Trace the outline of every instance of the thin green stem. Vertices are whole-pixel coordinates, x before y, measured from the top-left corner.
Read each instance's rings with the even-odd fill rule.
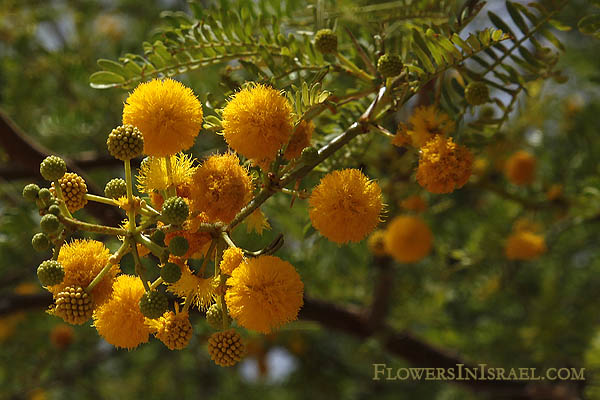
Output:
[[[135,209],[133,203],[132,177],[130,160],[124,160],[125,171],[126,183],[127,195],[129,210],[128,209],[127,214],[129,221],[129,232],[135,232]]]
[[[341,63],[347,67],[352,74],[363,80],[368,82],[372,82],[375,78],[357,66],[352,61],[348,59],[340,53],[336,52],[336,56]]]
[[[75,230],[80,230],[84,231],[104,234],[118,236],[124,236],[128,234],[128,231],[124,230],[124,229],[95,224],[89,223],[66,217],[61,215],[57,217],[64,225],[74,229]]]
[[[57,199],[59,200],[58,204],[61,211],[64,216],[68,218],[73,218],[72,214],[71,214],[66,205],[60,184],[57,179],[54,182],[54,187],[56,194]]]
[[[221,235],[222,235],[222,237],[225,241],[227,243],[228,247],[232,247],[235,248],[237,247],[230,237],[229,238],[229,234],[225,231],[223,231]]]
[[[89,194],[86,194],[85,196],[87,200],[114,206],[118,206],[118,204],[114,199],[106,198],[106,197]]]
[[[164,282],[163,278],[162,277],[158,277],[150,286],[150,290],[155,290],[160,284]]]
[[[161,258],[162,258],[167,249],[153,242],[148,238],[142,234],[135,234],[134,238],[136,242],[141,244],[143,245],[151,251],[154,255],[160,259]]]
[[[105,266],[85,289],[86,292],[90,293],[93,289],[103,278],[110,270],[114,265],[118,264],[120,260],[130,249],[131,241],[126,237],[119,249],[110,257],[108,262]]]

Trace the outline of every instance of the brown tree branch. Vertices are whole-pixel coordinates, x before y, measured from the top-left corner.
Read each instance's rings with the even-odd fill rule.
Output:
[[[456,369],[458,365],[462,365],[466,368],[475,368],[475,366],[450,352],[427,343],[409,333],[396,331],[386,324],[375,330],[370,327],[369,318],[361,309],[354,309],[315,299],[305,298],[303,307],[298,315],[301,319],[314,321],[329,329],[337,330],[364,340],[372,336],[377,337],[387,351],[408,361],[415,367]],[[452,382],[461,384],[477,392],[484,392],[496,399],[524,400],[551,399],[572,399],[573,388],[567,384],[545,385],[523,381],[501,380],[464,380]]]
[[[1,109],[0,111],[0,146],[4,148],[7,155],[15,164],[20,165],[22,169],[27,171],[34,176],[39,176],[39,165],[44,158],[52,153],[36,142],[22,131]],[[85,209],[108,225],[118,225],[124,216],[116,209],[92,202]],[[90,194],[102,195],[102,190],[95,185],[86,175],[76,163],[67,158],[63,157],[67,165],[68,169],[80,175],[86,182]]]

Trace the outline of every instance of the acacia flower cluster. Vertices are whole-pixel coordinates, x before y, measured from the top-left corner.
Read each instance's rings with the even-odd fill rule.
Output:
[[[115,178],[106,183],[105,197],[89,194],[83,178],[67,170],[64,160],[50,155],[40,166],[41,175],[51,183],[50,189],[28,184],[23,195],[36,203],[40,211],[42,232],[35,235],[31,243],[40,252],[53,245],[52,257],[41,264],[37,270],[41,284],[55,296],[50,312],[72,325],[92,322],[99,335],[115,347],[131,350],[155,337],[171,350],[185,349],[193,336],[193,309],[202,310],[215,333],[208,339],[207,348],[211,358],[220,366],[233,366],[246,354],[241,329],[268,334],[297,319],[304,302],[304,284],[295,266],[273,254],[284,244],[280,237],[256,252],[236,245],[231,234],[244,221],[248,231],[260,234],[271,226],[259,206],[276,193],[292,195],[292,202],[308,199],[308,219],[322,236],[339,245],[360,242],[376,229],[386,213],[380,185],[356,168],[328,171],[314,188],[300,190],[303,168],[310,170],[323,161],[322,150],[313,147],[315,125],[307,115],[297,115],[285,93],[265,85],[249,83],[230,97],[221,112],[222,137],[230,149],[199,160],[184,152],[193,146],[202,126],[203,106],[191,89],[172,79],[156,79],[139,85],[126,99],[123,110],[123,126],[113,128],[106,138],[109,153],[123,162],[125,179]],[[455,127],[447,115],[432,107],[418,108],[410,119],[411,129],[404,129],[395,136],[394,143],[421,148],[417,181],[432,193],[447,193],[464,185],[471,174],[472,154],[447,136]],[[393,218],[385,229],[375,231],[367,243],[377,257],[389,255],[401,263],[415,263],[430,254],[434,237],[422,217],[408,214]],[[92,201],[120,208],[126,218],[120,226],[112,227],[81,221],[73,214]],[[76,230],[116,236],[122,244],[112,254],[103,243],[92,239],[69,239]],[[415,195],[399,204],[408,212],[422,212],[428,207],[423,198]],[[130,254],[135,266],[134,274],[122,274],[120,260]],[[142,262],[143,257],[158,266],[159,276],[151,279]],[[130,160],[144,156],[135,177]],[[294,190],[285,187],[295,182]]]
[[[404,124],[400,124],[398,131],[392,138],[392,144],[399,146],[412,146],[419,149],[420,154],[416,177],[419,184],[429,192],[437,194],[449,193],[465,185],[472,173],[474,157],[468,148],[454,142],[453,138],[448,136],[454,129],[455,125],[448,115],[438,110],[435,105],[418,107],[409,119],[410,127]]]

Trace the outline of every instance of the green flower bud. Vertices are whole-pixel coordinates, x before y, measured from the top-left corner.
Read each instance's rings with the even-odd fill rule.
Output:
[[[58,284],[62,282],[64,278],[65,274],[64,268],[58,261],[52,260],[46,260],[40,264],[37,270],[37,275],[40,282],[43,286],[50,286]]]
[[[112,130],[107,139],[107,146],[110,154],[117,159],[125,161],[139,156],[142,154],[144,145],[143,137],[140,131],[135,127],[131,125],[123,125]]]
[[[39,186],[35,184],[29,184],[24,187],[22,194],[25,199],[30,201],[34,201],[37,199],[39,190],[40,190]]]
[[[386,78],[393,77],[398,75],[402,72],[403,66],[401,59],[398,55],[388,54],[383,54],[379,59],[377,64],[377,68],[382,77]]]
[[[189,208],[187,204],[183,198],[179,197],[171,197],[164,202],[162,210],[162,216],[166,222],[175,225],[181,225],[187,218],[189,214]]]
[[[476,106],[483,104],[489,101],[489,90],[486,84],[482,82],[472,82],[465,88],[465,98],[468,104]]]
[[[160,273],[161,278],[167,283],[173,283],[177,282],[180,278],[182,273],[180,268],[178,264],[168,262],[161,268]]]
[[[60,179],[66,172],[66,164],[64,160],[56,156],[52,155],[45,158],[40,165],[40,172],[44,179],[50,181],[54,181]]]
[[[153,242],[158,244],[162,246],[163,245],[164,245],[165,234],[162,230],[158,229],[156,229],[152,234],[150,237],[150,238]]]
[[[141,298],[139,302],[139,306],[142,313],[145,317],[152,319],[156,319],[162,316],[164,312],[168,310],[168,298],[164,293],[153,290],[152,291],[145,293]]]
[[[60,225],[60,222],[56,215],[50,214],[46,214],[48,215],[45,215],[41,218],[40,223],[41,228],[44,233],[49,234],[55,233],[58,229]]]
[[[45,250],[49,248],[50,243],[48,237],[43,233],[38,233],[33,236],[32,241],[32,245],[35,250],[40,252]]]
[[[49,189],[45,188],[43,188],[39,190],[38,195],[41,200],[46,203],[50,201],[52,197],[52,194]]]
[[[176,236],[170,240],[168,247],[169,251],[174,255],[180,257],[186,254],[189,249],[189,244],[186,238],[181,236]]]
[[[315,46],[317,50],[324,54],[328,54],[337,52],[337,48],[338,42],[337,35],[330,29],[323,29],[318,31],[315,35]]]
[[[106,185],[104,190],[105,196],[109,198],[116,199],[123,197],[127,195],[127,189],[126,182],[120,178],[116,178],[109,181]]]
[[[58,216],[60,215],[61,211],[59,206],[55,204],[54,204],[50,206],[49,205],[48,212],[53,215]]]

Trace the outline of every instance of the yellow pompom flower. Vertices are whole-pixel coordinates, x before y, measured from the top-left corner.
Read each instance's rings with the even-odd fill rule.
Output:
[[[285,159],[290,160],[294,159],[300,156],[302,152],[302,150],[310,145],[311,140],[314,129],[314,125],[312,121],[301,121],[295,130],[291,137],[287,146],[286,150],[283,155]]]
[[[134,276],[126,275],[120,275],[115,280],[113,286],[113,292],[111,298],[101,306],[96,309],[93,314],[94,324],[99,334],[109,343],[116,347],[121,348],[133,349],[140,344],[148,341],[149,336],[151,329],[145,323],[145,318],[140,310],[139,303],[140,299],[145,292],[143,285],[140,279]]]
[[[187,264],[180,259],[172,257],[169,261],[178,264],[181,268],[182,273],[180,279],[176,282],[168,285],[167,290],[181,298],[186,298],[191,296],[191,304],[200,309],[206,309],[213,303],[219,283],[218,281],[212,278],[202,278],[194,274],[187,265]]]
[[[292,107],[283,94],[274,89],[260,84],[256,84],[243,89],[235,94],[224,109],[222,117],[223,133],[225,140],[232,149],[250,159],[274,159],[279,149],[288,141],[293,130],[292,115]]]
[[[192,177],[197,167],[194,167],[194,159],[189,155],[183,153],[179,153],[171,159],[172,167],[172,182],[168,182],[168,177],[167,173],[166,160],[164,157],[149,157],[142,162],[137,177],[137,187],[140,192],[149,194],[158,191],[166,190],[171,184],[178,188],[183,186],[190,185]]]
[[[544,237],[531,231],[521,230],[512,233],[507,240],[505,248],[505,255],[508,260],[533,260],[538,258],[547,251]]]
[[[323,177],[319,185],[314,188],[309,199],[310,211],[310,218],[314,227],[324,236],[334,242],[341,244],[348,242],[357,242],[365,238],[378,224],[383,207],[381,189],[377,183],[368,179],[363,173],[356,169],[346,169],[332,172]]]
[[[516,185],[528,185],[534,181],[536,169],[536,158],[528,152],[522,150],[515,153],[506,161],[504,171],[507,178],[510,182]]]
[[[386,250],[396,261],[404,263],[411,263],[419,261],[429,254],[432,248],[433,236],[428,226],[420,217],[407,215],[394,218],[386,230],[385,239],[385,244]]]
[[[126,100],[123,111],[123,123],[133,125],[140,130],[144,138],[144,153],[153,156],[168,156],[190,148],[193,144],[202,126],[203,113],[201,104],[192,91],[181,83],[168,78],[163,80],[157,79],[138,85]]]
[[[63,245],[60,249],[58,257],[58,262],[62,263],[65,273],[65,277],[61,283],[47,288],[55,296],[65,288],[71,286],[87,287],[103,268],[107,265],[110,255],[109,251],[102,242],[87,239],[81,240],[77,239],[69,243]],[[119,266],[115,264],[93,289],[91,293],[95,305],[98,306],[105,302],[111,295],[113,283],[115,277],[119,271]]]
[[[284,324],[297,319],[297,315],[303,303],[303,291],[304,287],[299,275],[290,263],[274,256],[263,255],[258,257],[249,259],[237,267],[227,281],[228,288],[225,297],[230,316],[234,318],[240,325],[248,329],[267,334]]]
[[[250,200],[252,196],[252,182],[248,171],[240,165],[238,157],[232,152],[221,155],[214,155],[208,158],[193,174],[190,196],[192,200],[191,207],[192,211],[205,212],[211,222],[220,221],[227,223],[231,221],[235,216]]]
[[[154,332],[155,337],[171,350],[180,350],[185,348],[189,343],[193,334],[193,328],[190,321],[188,312],[179,312],[178,308],[176,308],[176,312],[168,311],[163,314],[159,319],[154,320],[146,319],[146,323]]]
[[[447,139],[442,136],[434,136],[421,150],[416,178],[419,184],[431,193],[441,194],[442,193],[449,193],[464,186],[467,182],[472,172],[473,156],[471,152],[465,147],[457,144],[453,142],[452,138]]]
[[[236,247],[231,247],[224,251],[220,265],[220,271],[225,274],[231,275],[234,270],[241,264],[244,258],[243,252],[240,248]]]
[[[398,131],[394,138],[392,139],[392,143],[397,146],[402,146],[409,144],[415,147],[421,147],[434,137],[439,135],[444,136],[448,134],[454,130],[454,123],[447,114],[438,110],[434,104],[429,106],[422,106],[417,108],[409,119],[410,128],[404,124],[400,124]]]

